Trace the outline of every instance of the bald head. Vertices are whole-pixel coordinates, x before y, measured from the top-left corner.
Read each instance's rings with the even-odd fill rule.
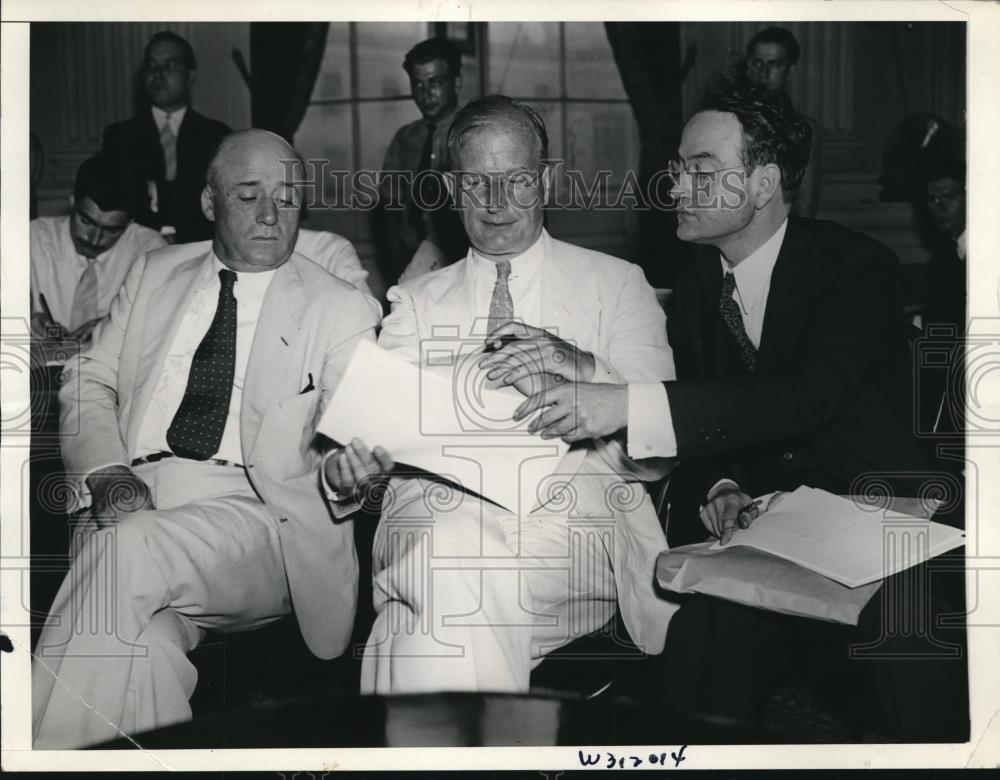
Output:
[[[282,137],[264,130],[246,130],[229,135],[223,140],[209,165],[206,186],[202,196],[202,208],[207,218],[215,223],[214,252],[221,262],[237,272],[256,272],[272,270],[287,261],[293,250],[298,231],[300,198],[296,179],[301,177],[301,157]]]
[[[298,152],[280,136],[269,131],[256,129],[249,129],[232,133],[224,138],[210,162],[207,171],[207,185],[213,189],[219,186],[220,178],[223,171],[237,166],[242,157],[252,153],[259,153],[270,156],[279,161],[294,161],[301,165],[302,159]],[[293,163],[283,163],[288,166]]]

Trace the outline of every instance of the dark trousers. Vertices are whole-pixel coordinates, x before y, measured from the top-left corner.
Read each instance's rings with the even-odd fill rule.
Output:
[[[845,716],[853,737],[902,742],[960,742],[968,740],[969,726],[963,559],[963,548],[890,578],[861,613],[857,627],[791,617],[702,596],[693,596],[672,620],[661,660],[666,687],[664,699],[679,711],[719,722],[756,727],[769,694],[788,677],[798,678]]]

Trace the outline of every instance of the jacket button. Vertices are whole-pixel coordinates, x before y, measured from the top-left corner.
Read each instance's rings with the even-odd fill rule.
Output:
[[[699,437],[703,440],[709,440],[711,435],[707,428],[700,428],[698,432]]]
[[[787,461],[790,461],[794,459],[794,454],[790,451],[784,451],[786,452],[782,453],[782,458]]]
[[[717,438],[725,440],[727,436],[727,433],[725,429],[719,428],[715,431]]]

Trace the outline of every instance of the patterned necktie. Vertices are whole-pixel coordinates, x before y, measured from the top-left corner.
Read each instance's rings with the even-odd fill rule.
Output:
[[[160,141],[163,151],[165,166],[165,177],[166,181],[174,181],[176,177],[176,136],[172,128],[170,121],[170,114],[167,114],[163,126],[160,131]]]
[[[236,354],[237,304],[233,291],[237,276],[234,271],[219,270],[221,285],[216,312],[209,328],[194,355],[184,396],[167,432],[167,444],[176,456],[197,460],[205,460],[212,457],[219,449],[228,415],[235,372]]]
[[[488,327],[488,332],[492,332],[501,325],[513,319],[514,315],[513,304],[509,289],[508,282],[511,271],[511,265],[509,261],[496,262],[497,279],[495,283],[490,304]]]
[[[96,259],[88,260],[86,269],[79,279],[74,295],[70,322],[66,325],[71,331],[76,329],[98,316]]]
[[[726,272],[723,278],[721,295],[719,305],[721,315],[728,329],[735,339],[742,359],[752,373],[755,369],[757,354],[757,349],[751,341],[745,330],[739,306],[733,298],[733,293],[736,287],[734,274]]]

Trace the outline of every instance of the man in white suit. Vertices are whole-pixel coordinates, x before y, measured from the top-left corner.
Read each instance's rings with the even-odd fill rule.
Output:
[[[547,653],[607,624],[619,602],[631,637],[649,653],[660,652],[673,607],[653,594],[654,559],[667,546],[642,480],[661,478],[669,462],[629,462],[619,440],[585,441],[569,451],[558,466],[559,478],[521,487],[523,511],[509,511],[470,492],[450,491],[430,476],[392,477],[373,549],[375,620],[362,667],[362,691],[384,694],[450,690],[527,691],[531,670]],[[531,108],[501,95],[472,100],[454,119],[447,141],[454,171],[446,175],[472,246],[465,260],[390,289],[391,313],[385,320],[378,344],[427,367],[436,349],[450,338],[472,348],[473,359],[496,378],[527,366],[516,386],[525,393],[560,369],[592,382],[619,382],[640,377],[665,379],[675,376],[662,311],[640,269],[630,263],[553,239],[543,228],[543,205],[551,174],[544,164],[548,139],[543,122]],[[327,457],[323,476],[338,494],[348,494],[375,473],[390,453],[357,440]],[[491,356],[482,350],[500,328],[511,337]]]
[[[229,136],[221,145],[209,169],[202,209],[216,227],[213,242],[168,247],[138,258],[95,336],[93,347],[70,364],[60,399],[62,453],[69,477],[78,481],[83,507],[89,498],[93,526],[77,536],[72,567],[55,599],[37,647],[33,679],[35,748],[77,747],[187,719],[197,674],[186,656],[208,628],[232,632],[257,628],[294,610],[307,645],[322,659],[339,655],[349,640],[356,606],[357,564],[351,523],[336,519],[323,497],[318,470],[322,452],[314,428],[357,342],[373,339],[377,318],[362,293],[293,251],[298,229],[298,193],[281,163],[296,154],[280,137],[253,129]]]

